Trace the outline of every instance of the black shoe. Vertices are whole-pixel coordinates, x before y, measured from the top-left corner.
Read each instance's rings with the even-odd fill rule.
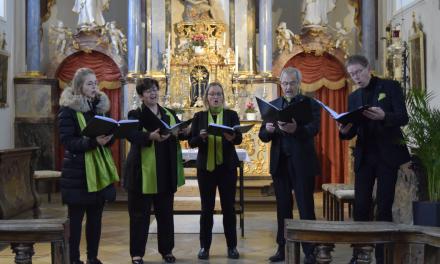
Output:
[[[314,264],[316,263],[316,259],[314,255],[312,254],[308,254],[310,255],[305,256],[304,260],[304,264]]]
[[[200,249],[198,253],[198,259],[205,259],[203,260],[209,259],[209,249],[201,248]]]
[[[357,264],[357,257],[353,256],[348,264]]]
[[[132,259],[132,264],[144,264],[143,259]]]
[[[172,253],[167,253],[169,254],[166,254],[162,256],[165,262],[168,263],[175,263],[176,259]]]
[[[88,259],[86,263],[89,264],[103,264],[99,259],[95,258],[96,259]]]
[[[228,253],[228,258],[233,259],[239,259],[239,255],[240,256],[238,251],[235,247],[233,248],[228,248],[227,255]]]
[[[285,254],[283,246],[282,248],[281,246],[273,256],[269,257],[269,261],[272,262],[277,262],[284,261],[285,259]]]
[[[80,260],[74,260],[76,261],[71,261],[71,264],[84,264],[84,262]]]

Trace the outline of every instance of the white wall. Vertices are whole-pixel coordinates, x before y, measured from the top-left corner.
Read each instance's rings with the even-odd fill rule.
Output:
[[[8,106],[4,108],[0,108],[0,149],[5,149],[14,147],[14,130],[13,126],[14,118],[14,111],[13,88],[13,77],[15,72],[14,69],[15,61],[14,61],[16,49],[15,50],[14,31],[14,21],[15,17],[14,12],[14,5],[16,1],[12,0],[6,0],[6,21],[0,20],[0,31],[1,33],[5,32],[7,44],[6,49],[10,54],[8,62],[8,73],[7,96],[7,100]]]
[[[423,25],[423,30],[425,33],[425,55],[426,85],[428,91],[433,91],[435,96],[432,104],[440,108],[440,50],[438,47],[440,43],[439,24],[440,26],[440,3],[436,0],[418,0],[403,9],[396,12],[392,10],[383,10],[382,15],[384,16],[388,16],[389,19],[383,21],[386,23],[393,19],[392,24],[401,23],[401,32],[403,40],[407,41],[412,32],[413,12],[416,14],[416,20],[421,22]],[[393,8],[389,4],[388,9]],[[384,28],[387,25],[383,25]]]

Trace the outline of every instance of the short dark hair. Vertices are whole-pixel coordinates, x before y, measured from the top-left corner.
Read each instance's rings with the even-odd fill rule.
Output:
[[[351,65],[358,64],[359,64],[365,68],[369,66],[369,62],[367,58],[365,56],[361,55],[353,55],[349,57],[348,58],[345,63],[346,68],[347,67]]]
[[[150,78],[146,78],[139,80],[136,86],[136,91],[138,95],[142,96],[144,92],[145,91],[150,89],[154,86],[156,86],[158,90],[159,88],[159,84],[157,80]]]

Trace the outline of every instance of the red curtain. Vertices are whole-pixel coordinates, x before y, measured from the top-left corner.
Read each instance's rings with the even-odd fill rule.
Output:
[[[346,84],[345,71],[343,65],[334,57],[326,53],[322,56],[316,56],[312,54],[301,53],[291,59],[286,63],[285,67],[292,66],[297,68],[301,71],[303,79],[302,88],[309,93],[314,93],[314,97],[320,100],[339,113],[347,111],[347,103],[348,89]],[[322,183],[340,183],[347,182],[349,177],[348,170],[349,159],[348,156],[348,143],[339,139],[337,124],[324,110],[321,110],[321,129],[315,141],[317,153],[321,166],[321,174],[316,181],[316,188],[319,189]]]
[[[90,53],[82,52],[77,52],[66,58],[58,68],[56,75],[56,77],[59,81],[62,88],[69,84],[78,68],[86,67],[92,69],[96,74],[99,84],[100,89],[109,97],[111,103],[110,114],[113,119],[120,120],[120,111],[121,81],[120,83],[121,75],[119,68],[111,58],[100,52],[94,51]],[[119,172],[121,168],[120,155],[120,144],[118,139],[112,146],[112,154]],[[62,157],[63,153],[61,149],[60,157]]]

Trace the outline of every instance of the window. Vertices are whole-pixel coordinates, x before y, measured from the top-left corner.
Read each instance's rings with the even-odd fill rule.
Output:
[[[412,3],[413,2],[418,1],[416,0],[394,0],[395,2],[395,9],[393,10],[399,10],[408,5]]]
[[[6,20],[6,0],[0,0],[0,20]]]

